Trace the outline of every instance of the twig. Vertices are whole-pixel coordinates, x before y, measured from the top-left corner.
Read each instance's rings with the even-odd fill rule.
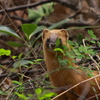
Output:
[[[8,4],[6,4],[7,0],[4,2],[4,4],[5,8],[9,7],[11,3],[11,0],[9,0]],[[6,17],[6,13],[5,15],[4,13],[3,18],[0,23],[2,26],[2,24],[4,21]]]
[[[13,87],[9,93],[6,99],[7,100],[9,100],[9,98],[12,92],[16,87]]]
[[[85,100],[90,100],[97,96],[100,96],[100,94],[96,94],[96,96],[93,96]]]
[[[0,84],[0,86],[4,83],[7,78],[7,76]]]
[[[10,74],[8,73],[6,74],[1,74],[0,77],[1,78],[9,76],[11,77],[12,76],[19,76],[17,74],[19,73],[14,73]],[[26,72],[26,70],[22,71],[21,73],[27,72],[24,74],[32,73],[40,71],[43,71],[40,69],[36,69],[38,70],[31,70]]]
[[[66,23],[62,25],[59,27],[57,28],[64,28],[74,26],[80,26],[78,27],[85,26],[89,26],[91,25],[87,23],[77,22],[69,22],[71,23]],[[11,18],[17,20],[19,20],[25,23],[30,23],[34,21],[35,20],[26,20],[18,17],[12,16],[8,16]],[[53,23],[42,21],[37,24],[39,25],[44,25],[48,27],[52,25],[53,25]],[[70,18],[74,18],[76,16],[72,15],[74,16],[68,17]]]
[[[6,12],[10,12],[18,10],[22,10],[23,9],[35,7],[39,5],[41,5],[45,3],[51,2],[51,0],[44,0],[39,2],[37,2],[29,5],[25,4],[27,5],[23,5],[15,7],[5,9]],[[3,12],[4,14],[4,10],[0,10],[1,15]]]
[[[70,3],[70,2],[63,0],[41,0],[41,1],[27,5],[24,5],[10,8],[5,9],[6,12],[10,12],[18,10],[22,10],[23,9],[35,7],[46,3],[53,2],[57,2],[65,6],[69,7],[74,10],[78,10],[79,8],[75,5]],[[4,10],[0,10],[1,15],[3,12],[4,14]]]
[[[9,47],[14,50],[16,50],[16,49],[8,44],[4,41],[0,39],[0,45],[2,43],[4,45]]]

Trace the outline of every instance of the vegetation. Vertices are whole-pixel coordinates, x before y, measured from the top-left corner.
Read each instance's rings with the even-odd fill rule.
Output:
[[[99,70],[100,65],[99,64],[100,57],[99,56],[100,43],[98,38],[100,38],[96,33],[95,29],[100,27],[98,24],[96,25],[86,23],[71,23],[73,19],[79,15],[80,13],[71,14],[70,17],[63,18],[63,19],[56,22],[50,22],[49,17],[53,12],[54,12],[56,3],[55,2],[51,2],[51,3],[44,4],[34,9],[29,8],[27,9],[28,17],[28,21],[24,20],[24,23],[22,19],[20,20],[23,22],[20,26],[20,28],[17,27],[18,30],[19,28],[19,32],[17,32],[16,27],[12,28],[11,28],[5,24],[0,25],[0,32],[1,36],[7,37],[10,38],[6,41],[6,39],[4,40],[6,44],[0,47],[0,78],[1,76],[0,82],[1,80],[0,87],[0,97],[2,100],[5,98],[8,100],[55,100],[52,98],[58,95],[54,92],[57,91],[57,88],[51,86],[51,84],[48,77],[50,73],[46,73],[46,69],[44,61],[43,54],[41,36],[43,29],[47,28],[49,29],[62,28],[66,28],[66,30],[70,32],[75,33],[75,40],[73,39],[74,35],[68,40],[68,44],[69,43],[72,50],[68,53],[65,52],[69,49],[67,47],[63,45],[64,51],[63,51],[62,47],[58,49],[59,45],[59,39],[57,42],[55,51],[57,52],[61,52],[66,56],[68,56],[74,58],[74,62],[78,64],[82,70],[86,72],[89,78],[90,77],[94,76],[90,73],[94,70]],[[61,64],[65,66],[66,64],[67,63],[71,63],[67,60],[62,60],[59,56],[58,59]],[[79,32],[80,34],[74,32],[77,30],[81,30],[82,29],[86,29],[85,32],[86,36],[83,34]],[[96,11],[92,13],[97,16],[97,15]],[[6,46],[11,47],[7,49],[3,46]],[[12,17],[9,15],[7,18],[11,19]],[[74,24],[75,27],[69,27],[73,24]],[[68,67],[73,69],[73,65]],[[93,18],[93,20],[97,21],[98,19]],[[72,8],[74,8],[71,6],[67,6]],[[9,23],[13,23],[12,21]],[[95,88],[94,91],[95,93]]]
[[[33,24],[23,24],[22,27],[22,29],[25,35],[25,39],[22,38],[15,33],[12,29],[8,28],[9,27],[2,26],[2,30],[0,30],[1,31],[7,34],[9,34],[16,37],[17,38],[22,39],[20,40],[24,41],[24,44],[12,42],[8,42],[8,44],[14,47],[23,46],[25,45],[26,46],[30,49],[30,51],[27,55],[23,56],[22,52],[21,54],[17,56],[11,55],[11,50],[0,49],[0,56],[7,56],[11,57],[14,61],[13,66],[12,64],[13,68],[10,71],[9,75],[7,76],[10,76],[15,69],[23,70],[23,68],[27,69],[27,70],[35,66],[31,66],[33,65],[40,64],[41,61],[43,61],[43,59],[27,60],[28,55],[33,52],[34,48],[32,48],[32,45],[36,40],[33,41],[31,40],[32,34],[33,36],[36,31],[39,31],[40,27],[37,28],[37,25]],[[50,86],[49,81],[44,80],[44,82],[35,84],[34,95],[29,93],[25,93],[25,89],[27,84],[31,84],[30,83],[35,81],[40,80],[44,77],[46,78],[49,73],[46,74],[42,76],[35,79],[32,79],[29,83],[28,81],[24,83],[24,77],[27,77],[23,74],[25,73],[19,73],[21,74],[19,80],[20,78],[20,81],[14,80],[11,81],[12,85],[13,85],[12,89],[8,89],[10,90],[4,92],[4,91],[1,90],[1,95],[8,95],[9,92],[11,92],[9,95],[9,98],[12,100],[14,100],[16,97],[17,96],[22,100],[34,99],[38,98],[40,100],[47,99],[45,100],[50,100],[52,96],[53,96],[57,95],[55,93],[50,91],[51,90],[46,89],[46,87],[51,87],[52,89],[54,88]],[[87,60],[91,60],[90,59],[98,54],[98,52],[93,49],[91,43],[94,45],[95,43],[98,46],[100,46],[100,42],[98,41],[93,40],[93,39],[97,39],[95,35],[94,35],[92,30],[88,30],[88,34],[89,34],[91,38],[90,39],[88,38],[84,39],[86,43],[81,44],[83,39],[77,41],[81,41],[79,43],[77,42],[73,42],[69,40],[68,41],[72,49],[73,50],[68,53],[65,51],[68,51],[68,49],[67,47],[63,45],[64,51],[61,48],[56,48],[55,51],[57,52],[61,52],[66,56],[74,58],[79,60],[79,62],[83,62],[80,64],[80,69],[84,70],[87,74],[89,77],[94,76],[91,73],[93,70],[92,71],[90,67],[82,67],[82,64],[84,64]],[[65,66],[66,66],[66,63],[71,63],[67,60],[62,60],[59,58],[58,58],[60,63]],[[56,44],[57,46],[58,47],[59,47],[59,39]],[[75,67],[71,66],[68,67],[73,69],[75,69]],[[74,61],[75,63],[79,63],[75,60]],[[45,87],[45,88],[42,87],[42,83]],[[6,68],[5,67],[1,65],[2,68]],[[99,65],[98,68],[94,68],[98,70],[99,69]],[[41,87],[39,87],[39,84],[41,84]],[[3,29],[7,28],[6,29],[6,30]],[[15,92],[12,92],[13,90]],[[90,56],[91,54],[91,58]]]

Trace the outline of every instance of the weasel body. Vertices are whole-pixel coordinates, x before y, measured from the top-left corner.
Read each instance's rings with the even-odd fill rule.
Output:
[[[60,45],[66,45],[70,50],[69,44],[67,42],[69,36],[68,35],[67,31],[63,29],[59,30],[44,30],[42,35],[43,45],[44,56],[46,65],[48,72],[51,72],[49,76],[53,86],[56,87],[65,87],[65,86],[67,87],[72,86],[78,83],[87,79],[88,79],[87,75],[81,70],[80,69],[74,70],[76,69],[71,69],[67,68],[58,70],[56,70],[62,67],[59,62],[57,58],[56,53],[54,50],[56,46],[56,43],[57,39],[60,39]],[[74,88],[70,91],[57,98],[57,100],[84,100],[90,97],[95,96],[96,93],[98,94],[100,93],[100,91],[97,86],[94,79],[93,80],[83,83],[78,86]],[[63,57],[63,59],[67,59],[70,60],[72,66],[77,68],[78,66],[74,63],[73,63],[71,58],[67,57]],[[61,90],[57,92],[59,94],[65,90]],[[99,83],[100,86],[100,79],[98,78],[96,78]],[[99,73],[97,72],[92,73],[95,75],[96,75]],[[96,92],[97,93],[94,92],[93,88],[95,88]],[[96,100],[96,98],[92,98],[94,99],[89,99],[92,100]],[[95,83],[95,84],[94,86],[91,82]],[[66,67],[70,65],[69,64],[67,65],[66,66]],[[61,54],[60,54],[60,55],[64,56]]]

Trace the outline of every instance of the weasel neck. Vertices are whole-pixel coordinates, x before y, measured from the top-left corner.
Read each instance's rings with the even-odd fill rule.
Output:
[[[83,75],[85,80],[87,78],[84,72],[80,70],[78,70],[67,68],[67,67],[71,65],[67,64],[65,65],[67,66],[62,66],[59,62],[55,52],[48,51],[47,49],[45,50],[44,51],[44,55],[47,68],[47,69],[50,74],[49,76],[52,82],[53,86],[60,87],[58,86],[64,85],[66,79],[66,84],[72,84],[73,82],[72,81],[73,79],[74,83],[80,81],[78,82],[82,81],[83,77],[82,79]],[[70,60],[70,62],[72,66],[77,68],[78,66],[73,63],[72,59],[71,59],[67,57],[62,59],[66,59]]]
[[[48,72],[50,72],[56,70],[63,69],[65,66],[67,69],[67,66],[79,67],[71,60],[73,59],[66,57],[63,56],[63,54],[59,54],[62,56],[62,60],[65,59],[69,60],[71,64],[70,66],[70,64],[66,64],[66,66],[61,65],[58,60],[56,53],[57,52],[46,50],[48,49],[43,50],[45,51],[44,54],[46,64]]]

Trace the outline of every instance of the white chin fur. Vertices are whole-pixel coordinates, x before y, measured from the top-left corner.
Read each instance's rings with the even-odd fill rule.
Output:
[[[49,43],[49,49],[52,49],[51,45]]]

